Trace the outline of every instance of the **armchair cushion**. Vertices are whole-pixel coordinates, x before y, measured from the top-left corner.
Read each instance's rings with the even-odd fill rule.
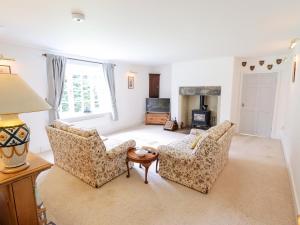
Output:
[[[99,135],[98,134],[97,130],[93,129],[94,130],[87,130],[79,128],[73,127],[69,127],[68,130],[68,132],[75,134],[79,136],[80,136],[87,138],[95,135]]]
[[[67,123],[60,120],[55,120],[52,124],[53,127],[61,130],[66,130],[69,128],[67,127],[73,126],[73,124]]]
[[[230,124],[232,123],[226,120],[222,123],[216,126],[212,127],[208,130],[208,132],[211,138],[215,140],[216,141],[230,128],[232,124]]]
[[[53,122],[52,126],[55,128],[68,132],[75,134],[79,136],[88,138],[89,137],[93,136],[97,134],[97,130],[88,130],[75,127],[73,126],[75,125],[71,124],[58,120],[57,120]]]
[[[183,139],[172,142],[169,144],[167,145],[173,147],[175,149],[182,151],[192,152],[194,150],[191,147],[191,145],[194,140],[196,136],[197,135],[186,135]]]
[[[210,155],[213,156],[218,147],[216,141],[210,137],[209,133],[207,133],[203,135],[203,136],[198,142],[195,148],[193,153],[194,153],[196,157],[199,157],[206,158]]]
[[[197,134],[190,146],[191,149],[194,149],[199,141],[202,137],[202,135],[201,134]]]
[[[195,135],[201,134],[205,133],[205,131],[200,129],[192,128],[190,132],[190,134]]]
[[[196,156],[194,156],[191,150],[187,151],[183,151],[180,149],[173,147],[169,145],[162,145],[158,147],[159,155],[160,159],[166,157],[170,157],[175,159],[188,160]]]

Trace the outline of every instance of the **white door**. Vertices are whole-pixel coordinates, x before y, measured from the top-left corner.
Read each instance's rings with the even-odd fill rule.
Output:
[[[271,136],[273,117],[274,110],[276,89],[277,79],[277,73],[268,73],[266,74],[244,74],[243,78],[241,111],[240,128],[241,133],[267,137]]]

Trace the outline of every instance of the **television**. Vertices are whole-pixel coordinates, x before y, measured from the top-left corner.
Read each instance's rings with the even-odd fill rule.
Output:
[[[148,112],[166,113],[170,112],[170,99],[168,98],[147,98],[146,101],[146,112]]]

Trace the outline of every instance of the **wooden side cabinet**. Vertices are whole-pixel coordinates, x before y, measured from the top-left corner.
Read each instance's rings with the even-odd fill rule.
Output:
[[[0,172],[0,225],[39,225],[37,213],[37,207],[35,195],[35,185],[36,179],[40,172],[51,168],[52,164],[44,160],[38,156],[30,152],[27,157],[27,162],[31,165],[28,169],[15,173],[9,174],[5,174]],[[0,162],[0,169],[4,165]]]
[[[159,98],[160,82],[160,74],[149,74],[149,97],[152,98]]]
[[[152,124],[161,125],[165,125],[165,124],[170,118],[170,113],[153,113],[147,112],[145,115],[145,124],[147,125]]]

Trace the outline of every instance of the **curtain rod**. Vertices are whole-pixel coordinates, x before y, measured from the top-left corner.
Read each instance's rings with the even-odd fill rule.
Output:
[[[105,64],[102,62],[93,61],[80,59],[75,58],[71,58],[67,57],[67,59],[72,60],[78,61],[91,63],[100,64]],[[48,54],[43,54],[41,55],[46,57],[47,55]],[[113,66],[116,66],[116,64],[113,64]]]

